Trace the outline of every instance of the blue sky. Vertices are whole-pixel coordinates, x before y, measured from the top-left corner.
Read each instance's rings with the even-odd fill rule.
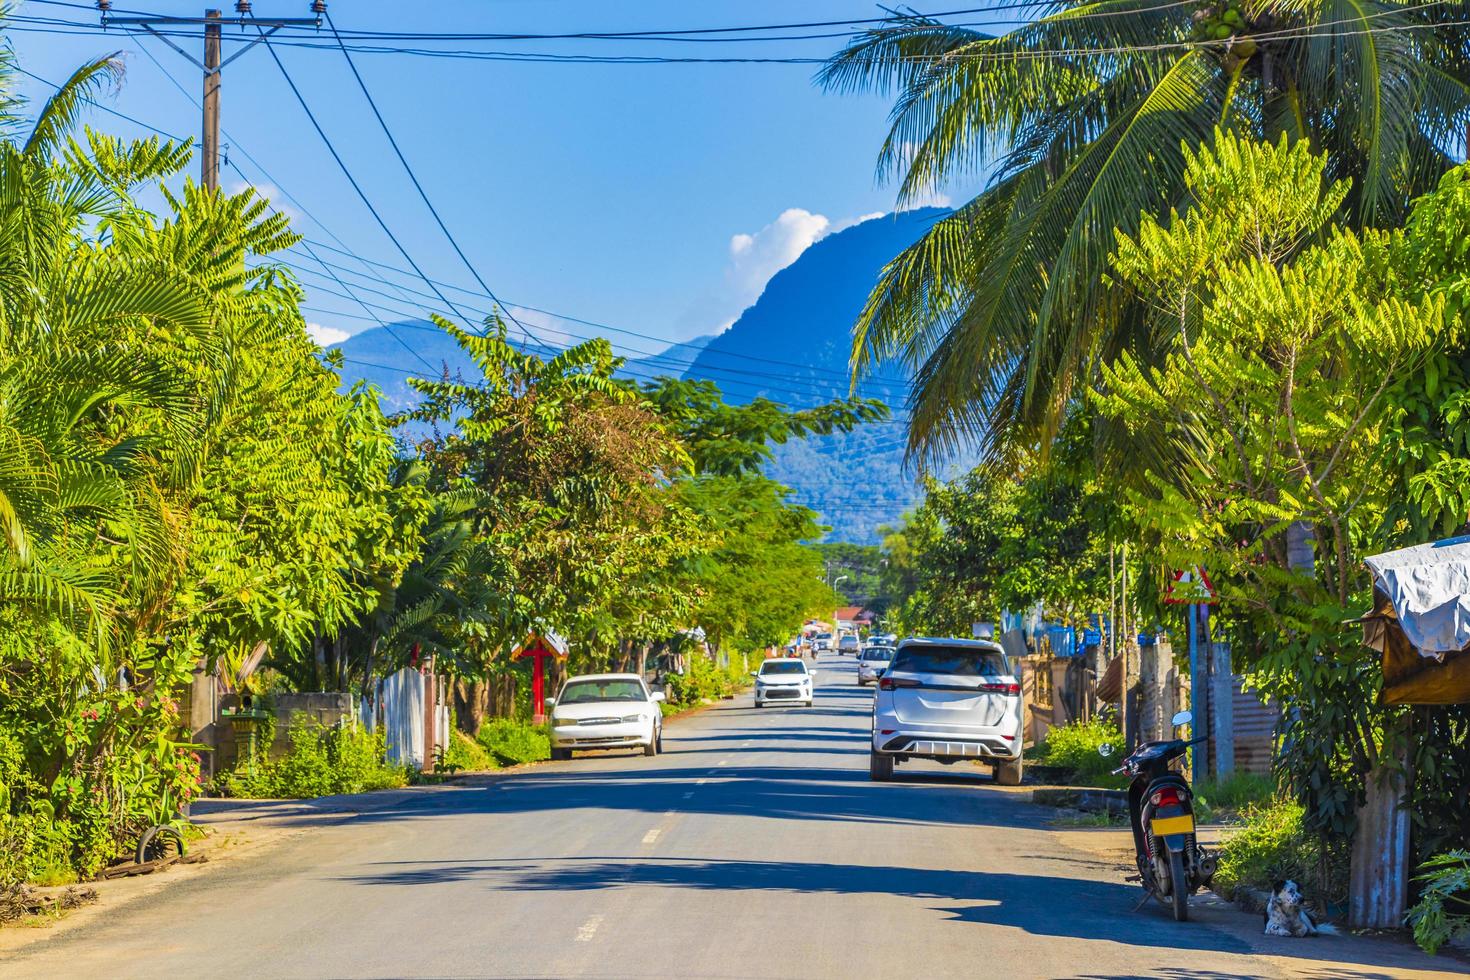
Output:
[[[676,340],[720,329],[754,299],[767,277],[823,233],[894,206],[894,187],[877,184],[873,168],[889,105],[882,97],[825,95],[812,84],[814,66],[782,64],[531,64],[356,53],[359,68],[429,194],[481,274],[502,299]],[[404,266],[329,157],[264,49],[258,46],[225,69],[221,97],[231,159],[315,241],[332,246],[336,237],[362,258]],[[535,32],[663,30],[882,16],[867,0],[685,0],[445,0],[433,3],[381,0],[334,0],[329,8],[340,30]],[[336,49],[279,48],[280,55],[365,189],[405,246],[430,276],[455,284],[474,285],[411,188]],[[58,82],[83,59],[121,48],[129,76],[109,104],[171,133],[197,134],[199,112],[126,34],[69,36],[14,31],[9,34],[23,68]],[[842,39],[722,44],[636,41],[479,42],[458,47],[586,54],[670,54],[823,57],[837,49]],[[331,332],[373,326],[362,306],[326,293],[337,285],[308,274],[310,318]],[[200,89],[200,71],[155,39],[142,44],[195,96]],[[158,0],[115,0],[115,7],[198,17],[204,4]],[[385,319],[417,312],[412,296],[387,287],[392,299],[362,293]],[[18,15],[97,22],[88,10],[26,2]],[[306,0],[255,0],[256,16],[305,16]],[[136,128],[96,110],[87,121],[130,136]],[[361,271],[355,260],[320,250],[320,256]],[[242,185],[240,174],[226,169],[221,180],[228,189]],[[280,188],[295,196],[323,229],[282,196]],[[22,91],[39,99],[47,90],[28,80]],[[308,258],[291,257],[304,268],[320,271]]]

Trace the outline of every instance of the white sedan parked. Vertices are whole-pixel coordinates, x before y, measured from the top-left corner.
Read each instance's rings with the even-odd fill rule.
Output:
[[[798,701],[809,707],[813,705],[813,678],[805,662],[799,659],[771,659],[763,662],[759,670],[753,674],[756,681],[753,706],[760,708],[773,701]]]
[[[572,677],[565,682],[557,697],[546,702],[551,711],[551,759],[556,760],[570,759],[574,750],[642,747],[644,755],[653,756],[661,751],[662,713],[660,707],[665,695],[650,690],[638,674],[602,674]]]

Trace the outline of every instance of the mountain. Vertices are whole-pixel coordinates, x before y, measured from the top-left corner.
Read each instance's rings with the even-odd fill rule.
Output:
[[[390,413],[409,408],[417,402],[418,396],[407,384],[408,377],[439,377],[447,370],[450,375],[477,376],[476,368],[454,339],[427,320],[406,320],[364,330],[333,346],[343,357],[345,362],[341,372],[344,388],[358,381],[370,382],[381,390],[384,411]]]
[[[685,374],[689,377],[718,381],[731,401],[745,401],[761,395],[796,407],[809,407],[849,394],[851,329],[882,267],[948,211],[930,208],[876,217],[821,239],[770,280],[760,297],[731,327],[708,344]],[[830,540],[873,544],[879,525],[896,522],[905,509],[922,498],[922,490],[903,464],[906,429],[901,419],[909,378],[886,366],[875,377],[860,384],[857,394],[882,400],[894,411],[894,421],[866,425],[851,433],[811,438],[776,447],[767,474],[794,489],[794,500],[816,510],[831,529]]]
[[[772,277],[759,298],[723,333],[682,343],[626,361],[622,374],[642,381],[662,374],[707,379],[717,382],[728,400],[743,403],[761,395],[794,407],[811,407],[849,394],[851,329],[880,270],[947,211],[928,208],[874,218],[831,234],[807,248],[793,263]],[[879,524],[893,523],[923,495],[912,473],[903,466],[905,427],[901,417],[909,378],[886,366],[876,377],[863,381],[857,393],[885,401],[894,412],[894,420],[862,426],[852,433],[811,438],[776,447],[766,474],[793,489],[795,501],[815,509],[831,529],[830,540],[858,543],[875,543]],[[363,331],[335,346],[344,356],[343,386],[365,379],[382,389],[385,410],[392,412],[412,406],[417,395],[405,383],[411,375],[478,377],[474,366],[452,339],[425,321],[404,321]],[[962,460],[950,472],[963,470]]]

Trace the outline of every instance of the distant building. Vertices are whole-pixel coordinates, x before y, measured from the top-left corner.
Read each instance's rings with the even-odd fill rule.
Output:
[[[838,608],[833,614],[836,627],[839,631],[851,632],[870,626],[875,618],[874,613],[860,606],[851,606]]]

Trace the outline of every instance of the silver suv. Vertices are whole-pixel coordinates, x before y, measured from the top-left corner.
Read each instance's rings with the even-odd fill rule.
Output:
[[[901,641],[888,668],[879,679],[874,704],[869,776],[878,782],[892,778],[894,764],[913,758],[926,758],[949,764],[967,759],[989,763],[999,784],[1019,785],[1022,775],[1022,735],[1023,713],[1020,686],[1002,649],[993,642],[969,639],[918,638]]]

